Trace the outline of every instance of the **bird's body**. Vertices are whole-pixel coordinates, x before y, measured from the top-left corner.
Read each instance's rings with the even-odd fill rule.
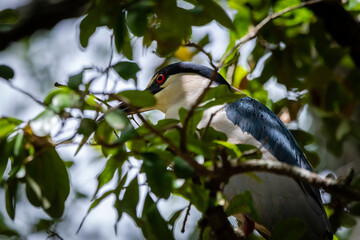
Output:
[[[307,232],[304,239],[332,239],[331,228],[322,204],[320,194],[317,188],[284,176],[268,173],[255,173],[261,180],[261,182],[244,174],[232,176],[224,189],[224,193],[228,201],[245,190],[251,191],[255,207],[260,217],[259,224],[267,229],[258,229],[266,235],[276,223],[287,218],[299,218],[305,220],[307,227]],[[210,126],[216,130],[226,134],[229,142],[236,144],[250,144],[258,148],[262,153],[262,159],[280,161],[312,171],[310,166],[292,135],[274,113],[257,101],[248,97],[240,99],[233,103],[215,106],[205,110],[203,117],[197,128],[204,128],[209,122],[210,118],[213,114]],[[154,76],[147,89],[155,94],[157,103],[154,109],[158,109],[165,113],[166,118],[179,118],[178,111],[182,106],[189,110],[208,85],[213,74],[213,70],[200,65],[189,63],[176,63],[159,70]],[[211,86],[216,86],[220,84],[230,85],[218,73]]]

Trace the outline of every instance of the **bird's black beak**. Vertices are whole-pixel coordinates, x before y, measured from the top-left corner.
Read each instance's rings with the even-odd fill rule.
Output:
[[[123,102],[121,102],[121,103],[113,108],[108,109],[111,110],[119,109],[125,112],[126,115],[129,115],[135,113]],[[96,121],[98,123],[102,122],[105,118],[105,114],[103,114],[103,115],[99,117]]]
[[[154,85],[152,85],[147,88],[145,89],[150,92],[154,95],[163,89],[159,87]]]
[[[128,115],[132,114],[133,112],[124,102],[121,102],[120,104],[113,108],[115,109],[119,109],[123,111]]]
[[[126,103],[122,102],[113,108],[111,109],[119,109],[123,111],[128,115],[134,114],[135,112],[134,110],[129,107]],[[145,89],[155,95],[157,93],[162,90],[162,89],[156,86],[153,85],[149,86]],[[97,122],[104,120],[104,115],[103,115],[99,118],[98,118]]]

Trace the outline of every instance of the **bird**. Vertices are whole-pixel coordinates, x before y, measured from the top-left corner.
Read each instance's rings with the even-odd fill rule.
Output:
[[[228,202],[237,195],[247,190],[251,192],[255,208],[260,218],[255,223],[255,227],[262,236],[269,237],[272,229],[277,222],[290,218],[299,218],[305,221],[307,229],[303,239],[332,239],[333,235],[330,224],[323,206],[319,190],[317,187],[293,179],[289,177],[264,172],[256,174],[261,182],[245,174],[231,176],[223,191]],[[205,127],[211,116],[212,118],[210,126],[216,130],[225,133],[228,138],[228,142],[235,144],[249,144],[258,148],[262,154],[262,159],[279,161],[311,171],[312,168],[293,136],[280,119],[268,108],[253,98],[247,96],[230,103],[212,107],[204,111],[202,119],[198,125],[198,129]],[[152,93],[156,99],[156,104],[140,111],[146,111],[156,109],[164,113],[166,118],[180,119],[178,113],[180,108],[190,109],[211,81],[211,87],[225,85],[232,91],[236,90],[216,71],[206,66],[189,62],[178,62],[166,66],[157,71],[151,79],[146,89]],[[243,216],[243,219],[253,221],[250,216]]]

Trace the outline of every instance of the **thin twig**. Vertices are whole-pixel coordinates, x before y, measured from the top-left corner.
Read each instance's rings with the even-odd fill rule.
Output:
[[[60,239],[58,240],[63,240],[63,239],[59,234],[52,230],[48,230],[50,229],[46,230],[47,234],[49,234],[46,239],[55,238]]]
[[[210,127],[212,121],[216,114],[218,113],[226,107],[223,107],[219,109],[213,113],[212,113],[206,126],[202,136],[201,137],[202,140],[205,136],[209,127]]]
[[[106,75],[104,87],[104,90],[105,92],[107,87],[109,75],[109,71],[111,67],[111,65],[113,58],[113,51],[114,53],[113,44],[114,34],[112,34],[110,38],[110,56],[108,66],[105,71],[106,73]]]
[[[265,18],[251,30],[237,42],[237,44],[226,53],[222,58],[219,63],[217,67],[219,69],[223,66],[227,58],[232,54],[244,44],[249,41],[255,38],[261,29],[267,24],[271,21],[281,16],[282,15],[297,9],[314,4],[325,1],[323,0],[313,0],[304,2],[296,6],[288,7],[278,12],[269,15]]]
[[[191,165],[197,173],[198,175],[205,176],[212,176],[213,172],[209,170],[202,165],[196,162],[196,160],[188,154],[175,145],[171,140],[167,138],[161,133],[154,128],[140,113],[136,108],[132,108],[130,107],[137,115],[143,123],[146,128],[147,128],[153,133],[157,136],[161,138],[161,140],[167,144],[175,153],[177,155],[181,157]]]
[[[110,92],[103,92],[105,91],[99,92],[85,91],[79,90],[81,89],[77,89],[73,91],[75,91],[81,94],[89,95],[90,94],[94,95],[94,98],[98,101],[104,104],[106,107],[111,108],[113,107],[105,101],[107,100],[104,100],[100,98],[95,96],[96,95],[100,95],[109,96],[116,95],[116,93]],[[57,82],[55,82],[54,85],[56,87],[68,87],[65,85],[61,84]]]
[[[184,219],[181,231],[181,233],[184,233],[185,232],[185,228],[188,217],[190,215],[190,211],[192,204],[190,201],[189,204],[187,208],[186,214]]]
[[[14,85],[9,81],[5,81],[11,88],[27,96],[37,103],[38,104],[46,108],[48,108],[48,106],[46,104],[39,100],[29,93],[25,91],[20,88],[19,88]]]
[[[213,59],[211,54],[208,52],[204,50],[204,48],[195,43],[189,41],[187,42],[186,42],[185,46],[192,47],[196,48],[197,49],[201,52],[205,54],[208,58],[209,60],[209,64],[213,67],[211,68],[216,69],[216,65],[213,63]]]

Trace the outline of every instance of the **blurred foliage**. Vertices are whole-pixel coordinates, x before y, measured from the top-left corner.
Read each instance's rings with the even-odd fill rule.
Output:
[[[168,199],[172,193],[189,200],[205,217],[207,209],[221,205],[224,196],[215,193],[220,189],[211,185],[207,178],[199,176],[188,162],[169,148],[169,143],[154,133],[159,132],[179,148],[181,139],[179,122],[184,123],[188,112],[185,108],[179,111],[180,120],[166,119],[138,127],[120,110],[109,110],[109,103],[122,100],[131,108],[154,106],[156,99],[147,91],[132,90],[106,95],[102,98],[90,91],[93,81],[86,78],[87,71],[99,71],[94,66],[68,78],[67,84],[51,91],[44,100],[44,111],[28,123],[9,117],[0,118],[0,178],[4,189],[7,214],[13,220],[16,215],[17,192],[20,185],[25,185],[27,199],[34,207],[40,207],[53,219],[61,218],[71,188],[65,162],[61,158],[49,133],[38,137],[30,123],[37,122],[44,124],[57,115],[63,123],[75,118],[78,122],[75,135],[65,141],[71,141],[80,136],[77,152],[86,144],[99,146],[107,162],[97,178],[98,184],[87,215],[107,197],[115,196],[114,206],[118,223],[124,213],[131,217],[147,239],[173,239],[174,223],[186,209],[176,211],[170,219],[165,219],[158,210],[158,199]],[[349,163],[359,170],[359,152],[350,152],[351,158],[344,158],[344,144],[350,144],[359,150],[360,140],[360,71],[349,54],[349,50],[337,44],[326,31],[324,22],[306,7],[291,11],[272,21],[260,30],[246,66],[240,66],[238,51],[230,55],[220,73],[227,76],[230,83],[266,105],[288,123],[299,123],[300,113],[306,108],[307,119],[313,119],[307,133],[296,125],[292,132],[311,164],[319,170],[335,170]],[[156,0],[120,1],[92,0],[81,23],[79,40],[82,47],[87,48],[91,37],[98,28],[105,27],[113,31],[116,51],[127,60],[112,64],[100,74],[103,76],[114,70],[122,81],[137,80],[137,73],[141,70],[138,63],[133,60],[133,41],[140,39],[145,50],[155,42],[157,55],[164,57],[163,66],[177,59],[191,61],[200,51],[183,45],[193,39],[198,27],[214,21],[228,29],[229,37],[228,50],[255,25],[270,14],[301,3],[301,0],[262,0],[196,1]],[[195,159],[202,159],[204,166],[209,169],[221,166],[220,155],[244,161],[261,157],[259,152],[249,156],[243,153],[254,147],[227,143],[225,135],[210,128],[196,129],[205,108],[233,101],[242,96],[230,93],[220,86],[209,91],[205,98],[206,102],[196,109],[188,124],[186,148]],[[354,216],[359,216],[359,204],[341,196],[333,195],[326,208],[335,232],[341,227],[352,228],[355,223]],[[122,167],[130,158],[142,161],[140,173],[145,175],[148,188],[142,213],[137,210],[139,202],[139,181],[137,176],[131,180]],[[290,219],[274,226],[272,239],[299,239],[305,231],[303,222],[297,219]],[[233,199],[225,210],[225,214],[246,213],[257,217],[250,192],[244,192]],[[268,98],[264,85],[271,79],[286,87],[287,97],[275,102]],[[0,12],[0,30],[11,28],[19,16],[15,10],[7,9]],[[343,7],[354,17],[359,17],[360,4],[357,0],[344,1]],[[17,236],[17,232],[7,225],[0,214],[0,235]],[[0,65],[0,78],[8,80],[14,77],[14,72],[8,65]],[[207,34],[195,43],[199,48],[204,47],[212,41]],[[360,177],[357,173],[347,184],[359,189]],[[50,228],[54,221],[44,220],[39,222],[38,230]],[[100,190],[114,178],[117,182],[116,187],[105,192]],[[263,68],[255,79],[250,79],[248,73],[255,74],[256,67]],[[201,235],[205,239],[211,235],[210,228],[204,228]],[[104,121],[98,123],[95,119],[104,114]],[[93,112],[95,117],[84,117],[88,111]],[[250,239],[259,238],[253,234]],[[329,156],[336,161],[328,160]]]

